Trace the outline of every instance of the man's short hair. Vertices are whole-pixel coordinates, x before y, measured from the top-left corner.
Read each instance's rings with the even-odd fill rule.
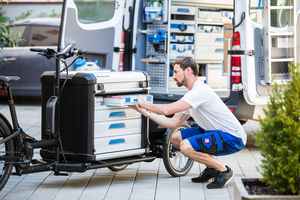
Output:
[[[186,68],[191,67],[192,70],[194,75],[197,76],[199,75],[199,67],[198,65],[192,57],[185,57],[180,59],[179,59],[174,62],[172,66],[174,67],[177,64],[179,64],[181,69],[182,69],[184,72]]]

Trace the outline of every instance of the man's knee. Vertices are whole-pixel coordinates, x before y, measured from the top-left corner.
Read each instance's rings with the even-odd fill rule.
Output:
[[[171,143],[175,143],[173,142],[180,143],[182,141],[181,132],[179,131],[177,131],[173,133],[172,134],[170,138]]]
[[[189,141],[190,140],[184,139],[186,140],[181,141],[180,146],[180,150],[184,155],[185,153],[185,155],[190,153],[190,152],[194,151],[194,150]]]

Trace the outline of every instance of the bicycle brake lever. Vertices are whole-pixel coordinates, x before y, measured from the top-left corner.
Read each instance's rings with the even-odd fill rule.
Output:
[[[44,56],[45,54],[45,52],[41,52],[36,55],[40,55]]]

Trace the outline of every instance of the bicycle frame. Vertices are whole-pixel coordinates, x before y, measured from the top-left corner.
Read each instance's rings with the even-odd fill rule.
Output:
[[[55,147],[55,154],[56,154],[54,163],[59,163],[59,138],[58,134],[59,128],[59,114],[54,121],[54,125],[55,129],[54,134],[54,140],[41,140],[39,141],[31,137],[25,133],[19,125],[14,103],[13,97],[10,85],[9,83],[2,83],[2,87],[6,90],[8,99],[8,104],[11,116],[13,126],[12,128],[7,118],[0,113],[0,116],[6,123],[11,130],[12,134],[1,140],[0,141],[0,145],[10,140],[14,140],[15,148],[14,156],[9,157],[5,156],[1,156],[1,160],[8,161],[15,164],[15,167],[18,175],[20,175],[29,172],[34,172],[45,171],[50,170],[49,163],[38,166],[36,165],[29,167],[32,160],[33,154],[33,149],[40,148]],[[56,67],[55,90],[55,96],[58,96],[60,89],[60,66],[61,58],[65,55],[66,51],[60,53],[56,60]],[[24,152],[22,151],[18,151],[19,144],[22,143]],[[23,154],[23,162],[20,162],[20,155],[15,154]],[[68,49],[64,48],[68,51],[77,43],[73,43]],[[28,165],[24,171],[24,165]],[[60,173],[56,170],[54,170],[56,174]]]

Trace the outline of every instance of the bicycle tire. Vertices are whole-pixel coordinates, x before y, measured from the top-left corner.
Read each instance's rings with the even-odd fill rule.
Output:
[[[6,184],[11,174],[12,168],[13,168],[13,164],[11,163],[6,163],[9,161],[3,161],[3,163],[0,159],[0,192]],[[9,153],[14,151],[14,145],[13,140],[10,140],[2,144],[0,144],[0,151],[4,152],[5,149],[5,153],[0,153],[2,157],[2,155],[13,156],[13,153]],[[6,137],[11,134],[11,131],[9,127],[4,120],[0,118],[0,140]]]
[[[169,130],[169,132],[164,143],[162,154],[163,160],[164,165],[169,174],[173,176],[174,177],[180,177],[186,175],[191,169],[193,165],[194,161],[191,159],[183,155],[178,149],[174,148],[170,141],[170,138],[172,134],[178,130],[181,130],[187,128],[191,128],[189,127],[191,126],[186,123],[184,123],[181,125],[176,129],[172,131]],[[179,162],[176,161],[180,160],[179,161]]]
[[[128,165],[129,164],[122,164],[124,165],[111,166],[107,168],[110,169],[112,171],[120,171],[125,169]]]

